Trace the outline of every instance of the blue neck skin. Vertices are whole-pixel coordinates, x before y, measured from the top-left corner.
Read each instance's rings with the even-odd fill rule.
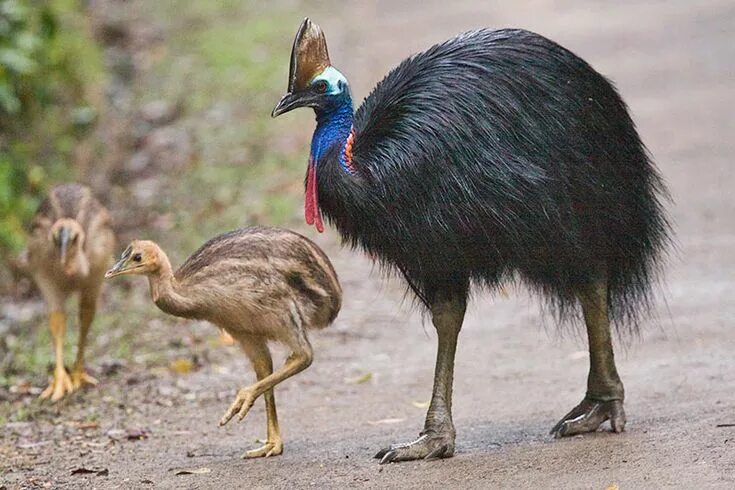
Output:
[[[349,93],[341,95],[330,101],[327,107],[315,108],[317,126],[312,137],[311,148],[311,157],[317,166],[320,156],[335,144],[340,144],[340,149],[344,149],[346,141],[352,129],[353,119],[353,109],[352,100]],[[349,171],[342,152],[339,154],[340,163],[344,171]]]

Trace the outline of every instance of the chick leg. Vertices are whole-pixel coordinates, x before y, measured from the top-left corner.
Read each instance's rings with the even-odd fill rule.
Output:
[[[435,302],[431,307],[432,319],[438,335],[438,348],[432,397],[424,428],[417,439],[409,443],[392,445],[379,451],[375,456],[383,464],[397,461],[446,458],[453,456],[455,445],[455,429],[453,425],[451,410],[454,361],[458,336],[461,328],[466,308],[466,297],[462,296]]]
[[[257,398],[284,380],[306,369],[311,363],[313,359],[313,352],[305,332],[305,327],[298,307],[295,303],[290,306],[289,313],[290,321],[287,338],[280,339],[293,350],[282,367],[276,371],[259,380],[255,384],[239,390],[235,401],[227,410],[220,421],[220,425],[224,425],[237,414],[239,422],[245,417]]]
[[[313,355],[310,347],[307,351],[294,352],[287,359],[283,367],[248,387],[240,389],[237,394],[235,402],[230,406],[220,421],[220,426],[229,422],[237,413],[239,422],[243,420],[258,397],[270,390],[276,385],[288,378],[306,369],[312,363]]]
[[[95,316],[98,291],[83,291],[80,302],[79,318],[80,320],[80,328],[77,353],[76,360],[72,370],[71,377],[74,388],[77,389],[86,384],[96,385],[99,382],[94,378],[86,373],[84,366],[84,357],[86,342],[90,327]]]
[[[45,399],[49,398],[54,402],[60,400],[64,395],[73,391],[73,387],[72,382],[64,366],[63,351],[64,338],[66,323],[64,312],[60,310],[50,311],[49,318],[50,329],[53,339],[55,354],[55,367],[53,380],[49,386],[41,393],[40,398]]]
[[[265,444],[260,448],[248,451],[242,457],[247,458],[268,457],[282,454],[283,450],[283,443],[280,434],[275,402],[274,389],[272,388],[264,392],[267,420],[267,436]],[[250,359],[257,376],[258,381],[265,379],[273,373],[273,367],[271,354],[266,343],[260,339],[256,340],[250,340],[241,342],[241,346]]]
[[[616,370],[608,315],[607,296],[607,285],[605,280],[600,280],[577,295],[582,306],[587,329],[589,343],[590,367],[587,384],[587,392],[582,402],[569,412],[550,431],[556,438],[596,431],[605,421],[610,420],[613,432],[619,433],[624,430],[626,419],[623,407],[624,387]]]

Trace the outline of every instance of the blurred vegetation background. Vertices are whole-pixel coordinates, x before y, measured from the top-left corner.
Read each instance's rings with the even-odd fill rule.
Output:
[[[24,228],[49,182],[69,176],[74,147],[85,135],[94,122],[96,113],[94,93],[101,83],[103,71],[101,53],[92,41],[83,11],[70,0],[55,0],[44,2],[24,0],[0,0],[0,251],[5,257],[20,250],[24,242]]]
[[[304,162],[311,131],[299,118],[285,118],[274,124],[269,114],[286,87],[292,35],[304,12],[319,13],[319,8],[304,1],[186,0],[0,0],[0,397],[16,401],[2,417],[22,418],[31,399],[20,395],[45,385],[53,358],[44,307],[22,267],[27,225],[48,188],[65,180],[86,183],[111,211],[120,249],[132,238],[149,238],[159,241],[177,265],[209,237],[237,227],[255,224],[296,226],[301,223]],[[164,366],[181,357],[199,358],[217,332],[210,327],[166,317],[151,305],[146,282],[123,279],[107,286],[91,335],[89,358],[92,367],[120,362],[146,366]],[[69,302],[66,359],[72,359],[76,341],[76,304]]]
[[[184,245],[193,245],[213,230],[254,221],[285,223],[292,217],[292,171],[301,171],[303,166],[289,166],[303,146],[303,138],[285,140],[273,134],[269,112],[285,86],[292,23],[282,21],[299,6],[293,2],[192,1],[132,2],[61,0],[0,0],[0,251],[7,260],[24,247],[24,227],[50,184],[74,179],[91,185],[112,208],[124,193],[139,216],[120,214],[118,225],[124,237],[128,228],[140,228],[164,220],[174,229],[197,230]],[[203,191],[184,193],[185,201],[176,199],[182,186]],[[6,292],[9,277],[2,275]],[[237,201],[238,210],[226,210]]]

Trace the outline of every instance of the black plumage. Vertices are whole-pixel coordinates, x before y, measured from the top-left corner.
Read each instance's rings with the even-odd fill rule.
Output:
[[[362,247],[402,273],[420,300],[428,305],[439,288],[464,288],[467,280],[492,288],[517,273],[519,278],[545,296],[565,314],[575,302],[574,291],[598,274],[608,272],[611,317],[620,324],[634,325],[641,308],[647,306],[650,285],[669,231],[660,200],[666,193],[624,104],[611,83],[576,55],[542,36],[521,30],[481,30],[467,33],[405,60],[379,83],[353,117],[355,134],[352,160],[358,176],[343,173],[338,162],[339,144],[324,153],[317,165],[319,203],[326,217],[352,245]]]

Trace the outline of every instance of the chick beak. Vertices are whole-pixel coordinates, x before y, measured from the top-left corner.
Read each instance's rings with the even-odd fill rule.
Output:
[[[109,278],[124,274],[126,270],[125,266],[127,262],[127,258],[123,258],[113,265],[105,274],[104,278]]]
[[[65,266],[68,251],[68,247],[70,239],[69,229],[65,228],[61,228],[59,232],[59,240],[60,260],[61,264]]]

